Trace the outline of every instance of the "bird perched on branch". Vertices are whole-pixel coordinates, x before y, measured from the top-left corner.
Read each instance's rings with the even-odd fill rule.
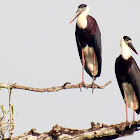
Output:
[[[76,13],[73,17],[70,22],[71,24],[77,17],[76,29],[75,33],[78,50],[81,61],[83,66],[82,71],[82,80],[81,84],[85,85],[84,84],[84,68],[88,74],[93,78],[93,86],[92,90],[93,92],[94,84],[94,79],[95,81],[96,77],[99,77],[101,73],[102,59],[101,53],[102,53],[101,39],[101,35],[99,27],[96,21],[92,16],[88,15],[89,13],[89,6],[85,4],[82,4],[78,6],[78,9]],[[81,90],[81,87],[80,88]]]
[[[125,101],[126,105],[126,121],[128,122],[127,106],[133,110],[133,120],[135,120],[135,112],[139,114],[140,112],[140,70],[136,62],[132,56],[131,55],[131,49],[137,54],[138,54],[133,45],[132,46],[132,41],[130,37],[126,36],[125,36],[121,39],[120,43],[121,49],[121,55],[116,59],[115,66],[115,70],[116,76],[121,93]]]

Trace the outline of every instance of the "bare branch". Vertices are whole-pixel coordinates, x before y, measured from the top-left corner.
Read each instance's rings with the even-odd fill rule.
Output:
[[[0,88],[15,89],[19,89],[31,91],[40,92],[53,92],[58,91],[64,89],[68,89],[79,88],[80,86],[80,83],[74,85],[70,85],[71,83],[69,82],[64,83],[62,86],[58,86],[47,88],[36,88],[24,86],[15,84],[16,83],[12,84],[6,84],[0,83]],[[102,89],[106,87],[107,85],[111,83],[111,81],[108,82],[104,84],[105,85],[100,86],[96,84],[95,83],[94,88],[97,88]],[[83,87],[83,85],[80,87],[90,88],[92,88],[92,84],[85,84]]]

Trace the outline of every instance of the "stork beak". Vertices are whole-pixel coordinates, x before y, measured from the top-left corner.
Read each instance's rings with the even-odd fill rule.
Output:
[[[133,45],[130,41],[128,44],[128,46],[137,54],[138,54]]]
[[[69,23],[70,25],[81,13],[82,12],[78,10],[73,17]]]

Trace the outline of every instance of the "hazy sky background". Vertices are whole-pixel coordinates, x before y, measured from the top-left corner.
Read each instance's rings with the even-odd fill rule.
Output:
[[[88,0],[72,0],[68,1],[64,0],[53,0],[49,1],[45,0],[27,0],[21,1],[17,0],[0,1],[0,72],[0,83],[14,83],[27,86],[44,88],[62,85],[66,82],[70,82],[74,84],[81,82],[82,74],[82,68],[77,49],[75,38],[75,28],[76,20],[72,24],[68,24],[70,20],[77,10],[77,7],[82,3],[88,4],[90,8],[90,14],[98,21],[102,36],[102,44],[103,52],[102,56],[103,60],[102,71],[101,76],[94,82],[97,84],[102,85],[110,80],[113,82],[104,89],[95,89],[93,95],[91,89],[82,89],[82,93],[79,89],[63,90],[58,92],[48,93],[38,93],[14,89],[12,93],[12,103],[14,106],[14,114],[16,126],[14,131],[14,135],[18,135],[30,130],[32,128],[37,128],[37,132],[48,132],[56,123],[65,127],[79,129],[83,129],[90,128],[90,122],[94,121],[95,123],[114,124],[125,121],[125,105],[116,80],[114,69],[114,63],[121,51],[120,46],[120,39],[125,35],[131,37],[134,46],[140,55],[139,39],[140,37],[140,31],[139,27],[140,23],[139,15],[140,11],[140,1],[136,0]],[[8,108],[8,92],[5,88],[0,91],[0,105],[4,104]],[[140,132],[136,132],[135,134],[129,137],[119,139],[138,139],[140,136]],[[91,83],[92,81],[91,77],[85,72],[85,83]],[[132,51],[132,54],[140,67],[140,56],[135,54]],[[129,121],[132,121],[133,117],[133,113],[129,108]],[[140,116],[136,115],[136,120],[140,120]]]

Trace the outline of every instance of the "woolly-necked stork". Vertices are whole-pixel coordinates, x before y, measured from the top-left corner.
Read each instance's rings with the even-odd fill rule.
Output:
[[[84,84],[84,68],[88,74],[93,78],[93,85],[92,90],[93,92],[94,84],[94,79],[95,81],[96,77],[99,77],[101,73],[102,58],[101,54],[102,52],[101,39],[101,35],[100,30],[96,21],[92,16],[88,15],[89,13],[89,8],[86,4],[82,4],[78,6],[78,9],[76,13],[69,23],[71,23],[77,18],[76,30],[75,33],[78,50],[81,61],[83,66],[82,71],[82,80],[81,84],[85,85]],[[80,88],[81,90],[81,87]]]
[[[133,122],[135,119],[135,111],[138,115],[140,112],[140,70],[137,64],[134,59],[131,55],[131,51],[130,48],[137,54],[138,54],[134,47],[133,47],[131,38],[127,36],[125,36],[121,39],[120,43],[121,49],[121,55],[116,59],[115,66],[115,70],[116,76],[121,93],[126,104],[126,121],[128,122],[127,106],[133,110]]]

